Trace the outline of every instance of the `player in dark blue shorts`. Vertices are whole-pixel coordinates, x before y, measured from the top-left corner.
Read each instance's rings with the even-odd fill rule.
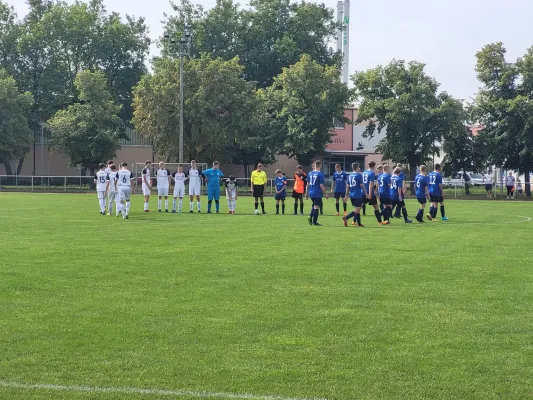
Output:
[[[428,215],[428,219],[435,221],[437,213],[439,203],[440,203],[441,221],[447,221],[448,219],[445,214],[444,202],[442,180],[442,176],[440,172],[441,168],[440,164],[435,164],[435,170],[429,174],[428,181],[429,179],[429,187],[428,191],[430,196],[431,205],[430,209],[430,213]]]
[[[405,196],[405,175],[403,171],[404,167],[403,164],[399,163],[396,166],[396,168],[399,168],[401,172],[400,173],[399,175],[404,185],[402,189],[403,199]],[[402,209],[398,207],[396,207],[394,214],[394,218],[401,218],[402,214]],[[393,209],[394,211],[394,206]]]
[[[346,191],[346,187],[348,179],[348,174],[343,171],[340,164],[335,164],[335,171],[332,177],[333,178],[331,192],[334,193],[335,202],[336,210],[336,216],[340,215],[340,208],[339,204],[341,198],[343,202],[344,215],[346,215],[347,209],[347,201],[345,195]]]
[[[348,184],[346,188],[346,198],[349,195],[354,210],[344,217],[343,218],[343,223],[346,228],[349,219],[354,218],[352,225],[360,227],[365,227],[361,222],[361,218],[360,213],[363,202],[363,196],[368,198],[368,193],[363,182],[363,176],[360,172],[359,163],[352,163],[352,172],[348,178]]]
[[[285,214],[285,203],[286,195],[287,179],[279,168],[275,171],[276,177],[275,181],[276,189],[275,199],[276,201],[276,214],[279,214],[279,205],[281,200],[282,208],[282,214]]]
[[[377,198],[375,190],[377,186],[375,183],[376,177],[374,170],[376,164],[373,160],[368,163],[368,168],[363,174],[363,183],[365,187],[367,193],[367,197],[363,201],[363,215],[365,215],[364,210],[364,206],[367,204],[371,205],[374,209],[375,216],[379,224],[382,222],[381,215],[379,208],[377,204]]]
[[[320,171],[322,164],[321,160],[314,163],[314,170],[308,174],[307,179],[306,195],[306,199],[312,198],[313,206],[311,209],[310,215],[308,219],[310,225],[320,226],[322,225],[318,223],[318,219],[320,207],[323,203],[323,196],[325,196],[327,200],[329,197],[324,186],[324,174]]]
[[[383,167],[383,173],[379,177],[378,182],[379,188],[380,202],[383,206],[383,212],[382,210],[383,220],[382,224],[386,225],[390,224],[390,220],[392,207],[392,200],[390,196],[391,177],[390,172],[391,169],[389,165],[385,164]]]
[[[391,179],[391,186],[390,193],[392,201],[393,207],[395,206],[403,214],[405,223],[412,223],[412,221],[408,219],[408,214],[405,206],[403,184],[403,180],[401,177],[401,170],[398,166],[393,170],[393,175]]]
[[[417,214],[416,219],[420,224],[424,222],[423,218],[424,210],[426,206],[427,198],[429,198],[428,187],[427,167],[423,164],[420,168],[420,174],[417,175],[415,179],[415,187],[417,200],[420,206]]]

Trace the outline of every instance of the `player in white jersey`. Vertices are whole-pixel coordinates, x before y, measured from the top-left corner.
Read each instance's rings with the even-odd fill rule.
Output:
[[[119,203],[118,194],[115,189],[115,181],[117,178],[118,170],[117,172],[117,168],[114,164],[109,167],[110,171],[107,176],[107,183],[106,190],[108,205],[108,216],[112,215],[113,205],[113,201],[116,206],[116,213],[117,217],[119,213]]]
[[[127,163],[121,163],[121,170],[117,174],[115,182],[115,190],[119,193],[120,209],[122,213],[123,219],[128,219],[130,206],[130,197],[133,193],[134,176],[127,168]]]
[[[226,179],[225,185],[226,191],[226,198],[227,198],[229,214],[235,214],[236,203],[238,195],[237,190],[237,185],[235,177],[232,174],[227,181]]]
[[[150,176],[151,166],[151,161],[147,160],[145,164],[145,168],[142,171],[142,189],[144,197],[144,212],[150,212],[149,209],[149,202],[152,184]]]
[[[197,209],[200,214],[201,210],[200,196],[201,192],[201,182],[200,173],[197,168],[196,160],[191,160],[191,168],[188,173],[189,183],[190,213],[193,213],[194,200],[194,196],[196,196],[197,204]]]
[[[156,175],[157,179],[158,199],[158,212],[161,212],[162,200],[163,196],[165,199],[165,212],[168,212],[168,196],[171,176],[170,178],[170,172],[165,168],[165,164],[162,160],[159,164],[159,169]]]
[[[172,174],[172,177],[174,181],[173,207],[172,213],[176,213],[176,202],[179,197],[178,213],[182,213],[182,208],[183,198],[185,194],[185,186],[186,176],[183,172],[183,165],[178,165],[177,171]]]
[[[109,174],[111,171],[111,166],[115,164],[114,163],[112,160],[108,160],[106,164],[107,168],[106,167],[105,172]],[[108,204],[108,193],[106,190],[106,197],[104,201],[105,201],[105,204]],[[110,209],[107,211],[109,211],[108,214],[109,216]]]
[[[100,214],[105,216],[106,210],[106,205],[105,198],[107,183],[107,174],[105,171],[106,165],[100,162],[99,167],[99,171],[95,175],[94,180],[96,187],[100,208]]]

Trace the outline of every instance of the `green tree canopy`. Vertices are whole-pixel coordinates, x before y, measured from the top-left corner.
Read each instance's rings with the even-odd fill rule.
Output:
[[[382,153],[384,158],[399,162],[405,162],[409,165],[411,182],[415,178],[417,166],[428,160],[430,155],[439,154],[438,144],[448,134],[464,124],[466,116],[461,102],[444,92],[438,92],[439,85],[434,78],[428,76],[424,71],[425,65],[417,62],[411,62],[406,65],[403,61],[393,60],[390,64],[355,74],[352,78],[360,104],[357,122],[370,121],[363,136],[370,137],[386,128],[386,136],[378,143],[377,150]]]
[[[311,59],[309,55],[304,55],[296,64],[284,69],[282,73],[274,79],[273,85],[265,90],[265,94],[268,110],[272,117],[273,131],[277,133],[280,152],[305,164],[309,163],[312,157],[323,152],[334,134],[334,118],[345,121],[344,108],[351,98],[352,92],[346,85],[340,82],[338,69],[333,66],[324,66]]]
[[[20,94],[15,81],[4,69],[0,68],[0,162],[4,164],[8,175],[12,174],[10,162],[15,159],[20,157],[29,151],[32,140],[31,132],[28,125],[28,115],[33,102],[31,94],[27,92]]]
[[[65,110],[60,110],[48,122],[51,133],[52,148],[60,150],[69,157],[71,165],[94,170],[100,162],[115,157],[120,145],[119,140],[125,137],[124,130],[124,124],[118,115],[121,107],[114,102],[107,86],[105,75],[101,72],[81,71],[77,76],[74,82],[80,102],[71,105]]]

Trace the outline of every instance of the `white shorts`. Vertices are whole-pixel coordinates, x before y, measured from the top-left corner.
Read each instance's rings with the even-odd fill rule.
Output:
[[[97,192],[98,198],[98,199],[102,199],[105,198],[105,191],[99,191]]]
[[[145,184],[143,182],[142,187],[143,195],[145,195],[146,196],[151,194],[151,188]]]
[[[130,201],[131,191],[130,187],[120,187],[119,190],[119,201]]]
[[[185,195],[185,188],[183,187],[175,187],[173,197],[176,198],[183,198]]]
[[[189,185],[189,194],[190,196],[201,195],[201,186],[199,185]]]
[[[230,198],[234,200],[236,199],[237,194],[236,190],[232,190],[234,191],[227,191],[226,196],[226,197],[229,201]]]
[[[168,196],[169,190],[169,188],[167,187],[158,187],[158,196]]]
[[[117,202],[118,200],[117,192],[115,191],[109,191],[108,194],[108,202],[113,202],[113,201]]]

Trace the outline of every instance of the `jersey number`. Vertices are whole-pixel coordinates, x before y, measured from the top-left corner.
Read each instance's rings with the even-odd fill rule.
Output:
[[[310,185],[313,186],[315,185],[316,180],[317,176],[316,175],[312,175],[311,177],[310,175]]]
[[[396,181],[393,181],[392,183],[392,187],[393,189],[397,189],[397,185]]]
[[[99,178],[100,183],[102,183],[102,184],[106,182],[106,181],[105,177],[101,176]]]
[[[380,187],[383,187],[384,185],[384,180],[382,177],[380,180]]]
[[[366,184],[368,183],[368,175],[364,174],[363,177],[363,183]]]
[[[122,179],[123,183],[126,183],[127,181],[127,180],[126,176],[123,176]]]
[[[417,180],[416,183],[416,187],[419,188],[420,188],[420,180]]]
[[[350,177],[349,180],[350,187],[356,187],[357,185],[357,179],[356,181],[355,177]]]
[[[433,185],[435,184],[436,180],[436,176],[431,176],[429,177],[430,181],[430,184]]]

